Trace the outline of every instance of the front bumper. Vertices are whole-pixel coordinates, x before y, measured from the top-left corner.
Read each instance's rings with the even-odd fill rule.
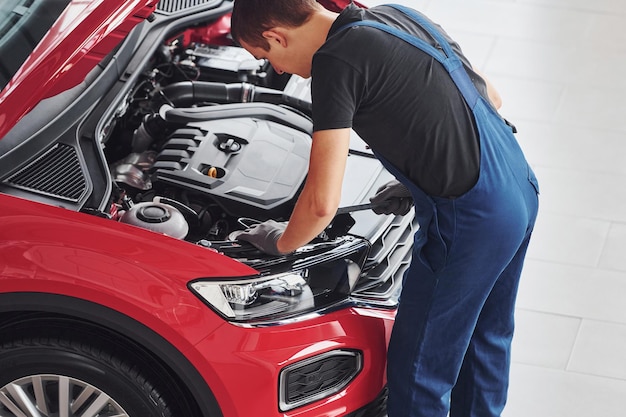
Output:
[[[367,417],[384,416],[386,376],[386,352],[396,311],[353,307],[344,309],[302,322],[279,326],[259,328],[248,328],[226,324],[196,346],[203,363],[196,364],[216,398],[225,417],[241,417],[253,415],[284,417],[305,417],[334,416]],[[285,401],[295,397],[296,402]]]
[[[346,417],[387,417],[387,410],[386,412],[388,393],[388,389],[385,387],[378,396],[375,400],[366,406],[353,413],[350,414]]]

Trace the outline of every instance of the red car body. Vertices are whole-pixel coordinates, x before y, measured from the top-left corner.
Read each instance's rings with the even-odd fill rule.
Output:
[[[96,65],[141,21],[149,17],[155,8],[158,0],[134,0],[132,1],[93,1],[71,2],[43,39],[32,52],[19,71],[0,94],[0,101],[2,105],[0,112],[0,137],[4,136],[10,128],[43,99],[60,93],[73,87],[84,79],[88,72]]]
[[[46,417],[62,410],[63,401],[42,400],[47,389],[54,399],[68,377],[70,398],[77,401],[88,386],[110,402],[96,415],[153,415],[225,417],[262,416],[384,416],[386,353],[398,298],[379,303],[344,293],[334,301],[273,320],[231,319],[204,298],[194,282],[240,282],[265,276],[267,270],[217,249],[118,221],[120,204],[109,204],[110,188],[94,176],[84,185],[85,197],[69,203],[46,193],[31,193],[31,186],[16,186],[15,173],[35,166],[44,177],[50,167],[33,165],[45,161],[47,153],[37,154],[52,145],[64,134],[61,122],[66,106],[57,115],[33,116],[44,106],[86,82],[96,67],[110,68],[112,52],[132,36],[150,38],[150,21],[169,18],[172,22],[149,42],[163,43],[177,36],[186,46],[193,43],[227,45],[230,1],[207,1],[207,10],[217,10],[201,25],[193,19],[203,11],[194,8],[175,24],[171,12],[159,14],[156,0],[110,1],[71,1],[0,93],[0,209],[0,370],[0,415],[16,415],[32,406]],[[96,173],[98,163],[81,153],[87,142],[121,128],[100,121],[120,114],[118,101],[107,101],[98,114],[99,99],[91,98],[89,110],[71,120],[76,121],[77,152],[83,172]],[[114,84],[142,71],[145,59],[139,54],[128,57]],[[325,368],[355,366],[333,382],[338,389],[324,387]],[[297,390],[302,399],[290,400],[284,397],[284,385],[295,381],[304,385]],[[385,262],[409,265],[411,238],[409,234],[401,263],[388,255]],[[133,393],[127,397],[115,384],[129,374]],[[88,89],[76,94],[66,109],[80,102]],[[346,0],[324,5],[337,11],[346,4]],[[387,218],[385,228],[398,228],[399,220]],[[377,182],[386,178],[383,168],[378,168]],[[109,379],[96,365],[112,369]],[[107,195],[106,205],[92,195]],[[354,240],[345,240],[346,247],[356,247]],[[40,392],[37,381],[48,378]],[[370,228],[384,230],[380,222]],[[134,400],[145,392],[147,400]],[[309,374],[290,376],[305,369]],[[362,164],[375,163],[369,157]],[[152,410],[150,402],[160,404]]]

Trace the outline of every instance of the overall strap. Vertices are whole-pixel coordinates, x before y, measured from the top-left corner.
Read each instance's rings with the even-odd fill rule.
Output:
[[[365,20],[348,23],[340,28],[341,30],[357,26],[367,26],[375,28],[395,36],[421,50],[431,56],[443,65],[448,72],[467,103],[473,109],[477,102],[481,97],[465,70],[461,61],[443,35],[425,17],[411,9],[400,5],[389,5],[405,14],[418,24],[432,36],[438,44],[441,49],[436,48],[425,41],[413,35],[409,34],[394,27],[378,22]]]

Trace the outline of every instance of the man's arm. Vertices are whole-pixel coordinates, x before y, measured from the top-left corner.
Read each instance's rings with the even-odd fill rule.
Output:
[[[485,82],[487,89],[487,93],[490,100],[496,110],[500,109],[502,105],[502,99],[499,93],[495,88],[495,87],[485,75],[473,67],[474,72],[482,78]]]
[[[350,128],[317,131],[313,135],[308,174],[302,191],[295,206],[287,227],[277,242],[277,249],[283,253],[291,252],[308,243],[319,234],[328,226],[335,215],[340,202],[342,186],[350,142]]]

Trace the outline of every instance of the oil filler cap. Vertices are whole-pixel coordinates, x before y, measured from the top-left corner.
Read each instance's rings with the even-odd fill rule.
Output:
[[[247,144],[247,141],[241,139],[223,135],[218,135],[218,148],[222,151],[226,153],[234,153],[239,152],[242,148],[242,144]]]

